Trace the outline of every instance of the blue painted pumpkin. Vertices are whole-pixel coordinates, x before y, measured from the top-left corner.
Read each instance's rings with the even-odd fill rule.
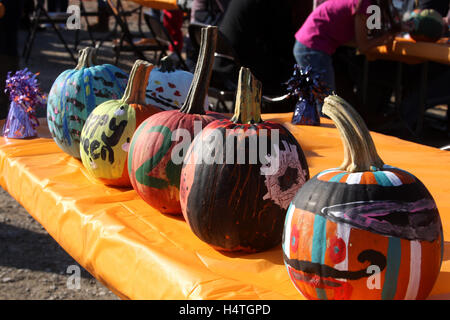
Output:
[[[128,79],[128,75],[118,68],[109,64],[95,65],[95,49],[89,47],[80,51],[78,63],[75,69],[69,69],[60,74],[53,84],[48,97],[47,108],[47,119],[50,132],[56,143],[63,151],[76,158],[80,158],[80,137],[83,126],[88,116],[96,106],[106,101],[113,99],[119,99],[123,95]]]

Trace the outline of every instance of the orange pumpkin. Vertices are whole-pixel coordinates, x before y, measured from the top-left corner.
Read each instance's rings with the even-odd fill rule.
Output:
[[[403,170],[385,165],[378,155],[366,126],[353,108],[336,95],[325,98],[323,112],[335,122],[344,141],[345,159],[340,168],[325,170],[313,177],[302,186],[289,207],[286,217],[283,238],[283,254],[289,275],[296,288],[308,299],[425,299],[431,291],[439,273],[443,255],[443,237],[441,221],[435,202],[425,186],[413,175]]]

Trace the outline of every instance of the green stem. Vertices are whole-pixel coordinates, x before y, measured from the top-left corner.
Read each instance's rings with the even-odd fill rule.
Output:
[[[204,107],[204,102],[208,91],[214,60],[214,55],[216,47],[217,35],[217,27],[213,26],[209,26],[201,29],[201,43],[199,56],[194,75],[186,100],[180,111],[189,114],[205,114]]]

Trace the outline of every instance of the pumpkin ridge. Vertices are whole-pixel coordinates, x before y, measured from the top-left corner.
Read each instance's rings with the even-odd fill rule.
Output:
[[[106,72],[109,76],[111,81],[115,83],[120,89],[122,91],[126,90],[125,89],[117,78],[108,68],[105,68],[101,71],[105,70]]]
[[[69,130],[68,129],[68,124],[67,115],[68,111],[64,107],[63,99],[66,99],[65,95],[62,93],[66,92],[66,86],[72,75],[74,75],[76,71],[74,70],[65,78],[63,86],[62,86],[60,94],[61,94],[60,101],[60,109],[62,113],[61,117],[63,117],[63,131],[64,137],[67,141],[70,147],[72,143],[72,141]]]

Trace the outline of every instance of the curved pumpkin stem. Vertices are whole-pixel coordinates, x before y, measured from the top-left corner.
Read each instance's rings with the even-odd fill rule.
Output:
[[[236,97],[235,113],[231,120],[236,123],[257,123],[261,122],[261,95],[262,87],[261,82],[256,79],[248,68],[241,67],[239,75],[239,79]]]
[[[146,90],[150,73],[154,67],[154,65],[146,61],[142,60],[137,60],[134,64],[132,69],[130,75],[122,100],[125,104],[132,104],[134,103],[144,105],[146,104]]]
[[[204,103],[209,87],[214,59],[214,55],[216,47],[217,33],[217,27],[213,26],[209,26],[201,29],[201,42],[200,51],[193,79],[185,102],[183,106],[180,110],[182,112],[192,114],[205,114],[204,107]]]
[[[75,68],[76,70],[80,70],[83,68],[85,68],[93,66],[97,64],[96,57],[97,53],[97,49],[90,47],[86,47],[86,48],[79,50],[79,56],[77,65]]]
[[[384,163],[378,155],[371,136],[367,127],[358,113],[344,100],[336,95],[326,97],[321,111],[333,120],[341,135],[344,147],[344,161],[340,167],[341,170],[352,172],[375,171],[382,167]]]

